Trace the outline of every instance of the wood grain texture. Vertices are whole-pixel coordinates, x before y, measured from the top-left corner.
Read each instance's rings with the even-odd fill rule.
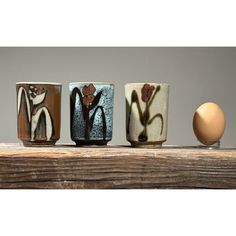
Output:
[[[47,188],[54,189],[67,188],[71,189],[112,188],[212,188],[227,188],[232,189],[236,188],[236,149],[209,150],[194,148],[174,148],[152,149],[139,149],[127,147],[84,148],[77,148],[73,146],[59,146],[52,148],[25,148],[17,144],[0,144],[0,188]]]

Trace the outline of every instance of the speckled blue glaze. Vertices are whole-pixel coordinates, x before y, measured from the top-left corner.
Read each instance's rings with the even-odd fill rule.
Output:
[[[70,112],[71,118],[71,139],[78,145],[106,145],[108,141],[112,140],[113,118],[113,112],[114,90],[114,85],[112,84],[99,83],[87,82],[85,83],[78,82],[69,84],[70,94],[70,102],[71,108]],[[82,91],[85,86],[90,92],[89,88],[93,89],[94,93],[89,94],[88,100],[84,100],[86,96]],[[93,126],[88,130],[88,126]],[[91,99],[91,103],[89,103],[89,99]]]

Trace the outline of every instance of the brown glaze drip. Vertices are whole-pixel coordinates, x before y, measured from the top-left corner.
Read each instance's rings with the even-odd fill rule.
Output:
[[[137,91],[133,90],[131,96],[131,103],[128,118],[127,134],[129,134],[130,130],[130,122],[132,107],[135,102],[136,104],[138,109],[140,122],[144,128],[142,132],[140,133],[138,138],[139,142],[148,142],[147,126],[152,124],[153,121],[158,117],[161,121],[161,129],[160,133],[161,135],[163,131],[163,127],[164,123],[162,114],[160,113],[155,114],[151,119],[150,116],[150,108],[156,95],[160,90],[161,89],[160,85],[156,87],[156,89],[152,86],[148,84],[144,84],[144,85],[141,91],[142,95],[141,99],[144,103],[145,101],[145,109],[143,112],[140,105],[140,102],[138,96]],[[155,91],[153,95],[153,93],[154,89]]]

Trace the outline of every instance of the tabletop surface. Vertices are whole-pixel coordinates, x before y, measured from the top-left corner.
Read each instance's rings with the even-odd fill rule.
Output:
[[[59,145],[54,147],[26,148],[19,144],[2,144],[0,146],[0,188],[51,188],[62,189],[66,188],[73,189],[93,189],[128,188],[130,189],[137,188],[141,189],[146,188],[211,188],[215,189],[236,188],[236,148],[223,148],[210,150],[205,148],[168,146],[160,149],[149,149],[133,148],[126,146],[84,147],[76,147],[72,145]]]

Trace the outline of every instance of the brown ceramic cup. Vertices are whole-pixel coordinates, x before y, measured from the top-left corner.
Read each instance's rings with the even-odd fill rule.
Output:
[[[50,83],[44,82],[40,83],[34,82],[21,82],[16,84],[17,98],[17,122],[18,138],[22,141],[24,146],[53,146],[59,140],[60,136],[61,110],[61,84],[55,83]]]

